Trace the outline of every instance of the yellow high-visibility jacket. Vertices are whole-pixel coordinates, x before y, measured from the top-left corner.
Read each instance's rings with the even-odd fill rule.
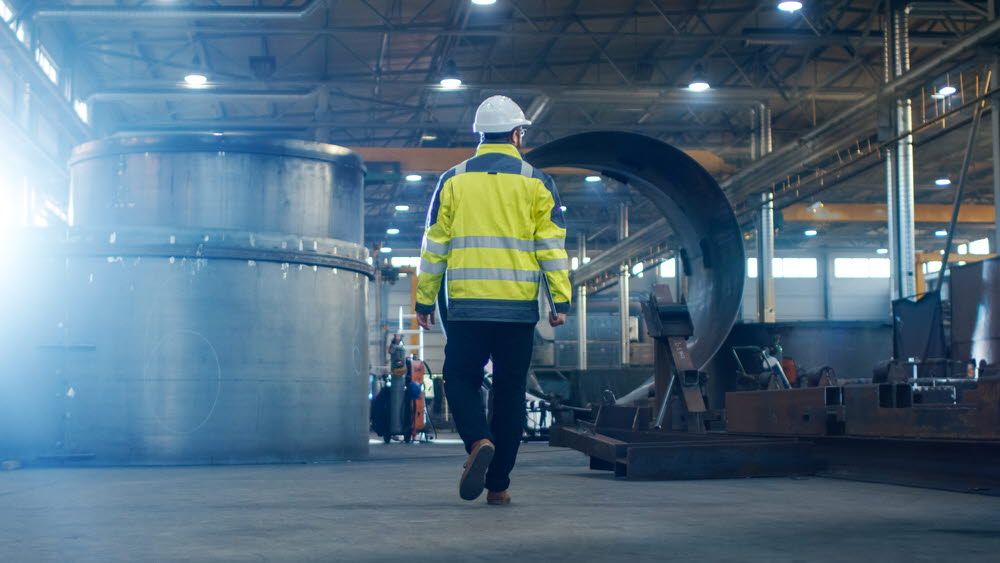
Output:
[[[447,271],[448,321],[538,322],[538,299],[541,278],[544,274],[558,312],[568,313],[572,291],[569,279],[569,263],[565,247],[566,228],[558,194],[552,179],[523,160],[513,144],[483,144],[479,146],[474,157],[457,165],[441,176],[429,209],[422,247],[416,309],[418,313],[432,313],[440,286]]]

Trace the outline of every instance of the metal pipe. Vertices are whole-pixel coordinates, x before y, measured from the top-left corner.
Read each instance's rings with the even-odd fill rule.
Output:
[[[620,326],[620,362],[623,367],[630,365],[630,325],[629,302],[629,265],[627,261],[620,265],[619,282],[619,304]],[[628,205],[625,201],[619,204],[619,213],[618,228],[619,240],[624,240],[628,238]]]
[[[773,193],[768,192],[761,195],[761,204],[758,218],[757,239],[757,271],[758,321],[762,323],[772,323],[776,321],[776,310],[773,268],[775,251],[774,246],[774,204]]]
[[[893,134],[897,139],[893,148],[887,150],[886,178],[890,251],[890,259],[892,266],[892,300],[916,295],[914,217],[915,212],[914,191],[913,139],[911,132],[912,127],[912,107],[909,98],[892,100]],[[889,83],[896,77],[904,76],[909,70],[908,17],[904,1],[894,0],[887,5],[886,40],[883,46],[884,68],[884,79]]]
[[[581,284],[577,286],[577,350],[578,370],[584,370],[588,369],[587,331],[587,288],[585,284]],[[586,234],[582,231],[577,235],[578,255],[578,260],[580,267],[584,264],[587,253],[587,241]]]
[[[258,7],[186,7],[156,6],[119,7],[99,5],[82,5],[39,9],[26,15],[36,19],[84,19],[89,21],[100,20],[144,19],[148,20],[183,19],[210,20],[246,19],[269,20],[297,20],[306,18],[316,11],[321,5],[325,5],[325,0],[308,0],[304,5],[294,8]]]
[[[94,92],[87,97],[87,102],[100,101],[108,101],[129,100],[147,98],[158,99],[211,97],[217,99],[233,99],[279,101],[296,101],[318,95],[316,89],[276,90],[244,89],[238,88],[194,88],[179,85],[171,88],[139,89],[119,89]]]
[[[670,376],[667,388],[661,400],[662,400],[654,426],[657,429],[662,429],[669,409],[670,400],[673,390],[676,377],[674,376]]]

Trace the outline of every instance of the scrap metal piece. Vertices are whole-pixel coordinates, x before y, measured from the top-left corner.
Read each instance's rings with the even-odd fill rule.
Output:
[[[570,136],[548,143],[529,152],[525,158],[536,167],[566,166],[594,170],[633,187],[652,202],[665,216],[687,258],[684,262],[684,272],[688,279],[687,303],[694,328],[694,335],[686,342],[696,370],[703,367],[721,346],[735,321],[742,301],[746,264],[740,227],[728,199],[713,177],[695,161],[680,150],[653,138],[632,133],[616,132],[590,132]]]

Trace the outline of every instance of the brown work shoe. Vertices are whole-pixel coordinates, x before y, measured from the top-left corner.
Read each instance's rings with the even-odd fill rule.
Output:
[[[511,494],[506,490],[497,492],[488,491],[487,498],[487,503],[490,505],[506,505],[511,503]]]
[[[460,481],[460,495],[462,499],[471,501],[479,497],[484,489],[485,485],[485,476],[495,454],[495,446],[489,439],[483,439],[474,443],[466,462],[464,471]]]

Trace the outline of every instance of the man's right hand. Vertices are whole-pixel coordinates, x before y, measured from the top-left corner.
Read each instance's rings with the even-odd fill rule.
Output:
[[[550,314],[549,318],[549,322],[550,326],[555,327],[566,324],[567,315],[564,313],[559,313],[557,314]]]
[[[435,312],[429,313],[417,313],[417,317],[418,323],[420,327],[426,330],[430,330],[435,323]]]

